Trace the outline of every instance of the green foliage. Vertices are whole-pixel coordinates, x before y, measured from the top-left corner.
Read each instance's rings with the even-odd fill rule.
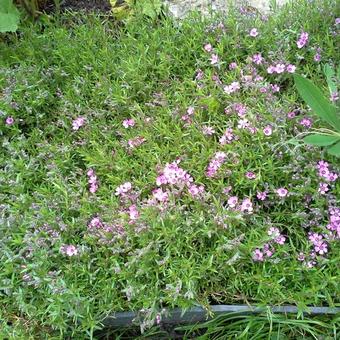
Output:
[[[309,305],[337,305],[339,301],[338,271],[339,255],[337,240],[330,238],[327,256],[316,256],[317,265],[310,268],[297,259],[301,251],[307,256],[312,251],[307,232],[327,233],[328,207],[340,193],[339,182],[329,183],[329,195],[318,194],[320,179],[315,168],[317,161],[323,160],[329,163],[329,171],[339,174],[339,164],[333,156],[318,148],[306,148],[304,144],[291,142],[291,138],[306,132],[299,123],[300,117],[288,119],[286,114],[296,108],[298,95],[288,74],[268,75],[264,66],[252,64],[250,56],[260,52],[272,64],[280,60],[293,64],[318,86],[323,82],[320,65],[313,62],[313,49],[296,50],[296,39],[302,27],[310,33],[310,47],[321,46],[324,60],[331,60],[340,53],[332,32],[335,1],[306,1],[293,2],[264,21],[259,17],[230,12],[227,16],[203,18],[195,13],[178,24],[169,18],[156,22],[137,15],[123,26],[103,15],[66,13],[57,20],[47,20],[45,24],[24,22],[19,35],[11,35],[0,43],[0,144],[0,339],[90,339],[102,327],[101,320],[114,311],[134,310],[147,317],[142,327],[149,327],[164,307],[187,308],[198,304],[208,307],[210,303],[297,304],[304,310]],[[171,195],[167,209],[149,206],[148,200],[156,187],[156,178],[165,164],[181,158],[180,166],[200,184],[204,184],[207,195],[202,199],[194,199],[183,190]],[[268,242],[268,228],[276,225],[287,238],[285,244],[276,246],[273,256],[264,262],[253,262],[253,251]],[[135,224],[129,224],[125,202],[114,194],[117,187],[128,180],[132,183],[141,219]],[[243,215],[227,208],[228,186],[233,188],[229,195],[252,198],[254,209],[253,214]],[[108,242],[104,232],[97,237],[91,234],[88,224],[97,215],[108,225],[125,231]],[[258,129],[256,134],[237,127],[240,119],[236,113],[225,113],[235,102],[247,105],[246,119]],[[216,178],[206,178],[206,168],[216,151],[226,152],[227,160]],[[275,82],[281,87],[280,93],[262,93],[251,82],[240,79],[253,73],[254,67],[264,79],[255,85],[270,87]],[[239,79],[243,89],[229,97],[218,82],[216,74],[224,85]],[[95,170],[100,185],[95,195],[89,192],[87,171],[91,168]],[[218,140],[229,126],[235,130],[239,139],[222,146]],[[219,65],[211,65],[210,56],[203,47],[209,41],[221,60]],[[77,245],[78,255],[66,256],[60,250],[63,244]],[[185,124],[182,117],[192,105],[195,109],[191,124]],[[275,190],[282,187],[289,189],[289,195],[283,199],[278,197]],[[80,116],[86,120],[81,128],[74,130],[72,124]],[[133,148],[127,142],[143,136],[143,144]],[[249,38],[249,30],[256,25],[260,33],[256,39]],[[256,192],[269,190],[265,202],[257,200]],[[135,126],[127,129],[121,124],[128,118],[135,119]],[[204,135],[201,129],[208,126],[216,130],[212,136]],[[249,170],[257,174],[255,179],[249,180],[244,176]],[[269,125],[273,134],[265,136],[262,129]],[[235,61],[239,67],[231,71],[227,65]],[[199,68],[205,73],[201,80],[196,79]],[[7,117],[13,117],[14,123],[6,124]],[[301,105],[300,110],[303,115],[309,112]]]
[[[128,20],[133,18],[137,15],[145,16],[153,20],[157,19],[158,16],[162,14],[164,9],[161,0],[124,0],[126,1],[109,0],[112,7],[112,11],[115,17],[119,20]]]
[[[309,80],[299,75],[294,75],[295,85],[299,93],[304,100],[310,107],[316,115],[331,126],[333,130],[324,129],[319,131],[324,133],[310,134],[302,140],[308,144],[319,146],[326,146],[326,150],[331,154],[340,157],[340,117],[339,108],[329,102],[329,100],[323,95],[322,91],[318,88]],[[329,65],[326,65],[324,69],[331,94],[337,91],[336,82],[333,80],[335,73]]]
[[[297,89],[299,93],[304,100],[313,111],[317,115],[323,120],[329,124],[333,128],[337,130],[335,131],[340,131],[340,119],[337,112],[337,108],[333,105],[330,102],[323,94],[322,91],[309,80],[301,76],[296,74],[294,75],[295,83]]]
[[[0,33],[9,32],[14,32],[17,30],[20,17],[20,14],[18,10],[13,3],[12,0],[1,0],[0,3]]]
[[[340,326],[340,322],[339,317],[328,318],[326,317],[321,318],[311,317],[296,318],[294,315],[284,315],[267,313],[269,315],[249,315],[237,313],[230,313],[218,317],[210,321],[192,326],[187,326],[179,327],[175,330],[185,330],[184,339],[191,339],[191,335],[195,335],[195,339],[202,340],[214,339],[219,340],[232,338],[243,339],[316,339],[322,338],[327,339],[336,339],[338,335],[338,330]]]

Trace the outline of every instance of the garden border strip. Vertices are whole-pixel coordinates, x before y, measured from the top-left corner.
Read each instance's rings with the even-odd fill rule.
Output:
[[[280,306],[271,306],[259,307],[244,305],[212,305],[211,310],[214,314],[214,316],[219,316],[224,314],[233,312],[248,313],[261,313],[266,312],[269,308],[272,313],[298,313],[298,307],[290,305]],[[205,321],[213,318],[211,317],[207,317],[207,310],[201,307],[192,307],[183,314],[182,309],[178,308],[167,310],[167,314],[162,319],[162,323],[168,324],[187,323],[193,323]],[[106,326],[115,327],[128,326],[133,324],[133,320],[138,316],[138,312],[118,312],[104,319],[103,324]],[[336,307],[310,307],[302,314],[317,315],[328,315],[340,313],[340,308]]]

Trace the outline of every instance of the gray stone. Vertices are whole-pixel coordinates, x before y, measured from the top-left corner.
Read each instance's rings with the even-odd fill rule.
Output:
[[[227,11],[231,4],[235,4],[238,6],[248,6],[248,8],[252,8],[259,11],[264,14],[268,14],[270,10],[270,5],[276,3],[277,6],[281,6],[290,0],[250,0],[246,1],[234,0],[163,0],[169,7],[170,12],[176,17],[181,18],[188,14],[192,10],[199,10],[203,14],[207,14],[210,10],[217,11]]]

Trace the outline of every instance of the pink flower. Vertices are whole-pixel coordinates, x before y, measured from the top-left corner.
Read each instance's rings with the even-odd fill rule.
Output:
[[[249,179],[254,180],[252,179],[256,179],[256,174],[254,172],[248,171],[245,176]]]
[[[276,190],[277,195],[282,198],[287,196],[288,194],[288,190],[284,188],[280,188]]]
[[[332,92],[330,96],[330,101],[335,102],[339,100],[339,93],[335,91],[336,92]]]
[[[132,189],[132,184],[129,182],[125,182],[125,183],[119,186],[116,190],[115,195],[120,195],[124,194],[128,192]]]
[[[230,194],[228,193],[232,190],[232,186],[228,186],[226,187],[222,190],[223,194],[227,194],[225,195]]]
[[[204,135],[208,135],[209,136],[214,134],[215,132],[215,130],[211,127],[207,126],[203,126],[202,128],[202,132]]]
[[[235,62],[233,62],[229,64],[229,70],[232,70],[237,68],[237,63]]]
[[[122,122],[123,127],[127,129],[127,128],[132,127],[135,125],[135,120],[131,118],[132,119],[127,119],[123,121],[123,124]]]
[[[245,198],[242,202],[241,207],[241,211],[244,212],[252,213],[253,212],[253,208],[251,200],[249,198]]]
[[[259,33],[258,32],[256,28],[252,28],[249,33],[249,34],[251,37],[255,37],[258,36]]]
[[[194,114],[195,112],[195,111],[194,107],[190,106],[189,106],[187,110],[187,114],[190,116]]]
[[[317,233],[309,233],[309,237],[308,237],[310,241],[313,245],[315,245],[320,244],[318,243],[322,242],[322,238],[323,239],[322,235],[321,235]]]
[[[328,184],[324,183],[319,183],[319,185],[318,192],[323,195],[326,194],[327,190],[328,192],[329,190]]]
[[[92,218],[88,225],[89,228],[100,228],[104,225],[103,224],[99,217],[96,217]]]
[[[222,145],[230,144],[235,138],[235,134],[234,136],[233,131],[231,128],[227,128],[223,135],[220,137],[219,142]]]
[[[14,118],[10,116],[8,116],[5,121],[6,125],[10,125],[14,124]]]
[[[297,47],[300,49],[304,47],[308,42],[309,36],[307,32],[302,32],[299,37],[298,41],[297,42]]]
[[[78,249],[73,245],[62,245],[60,248],[60,252],[65,255],[70,256],[68,257],[74,256],[78,254]]]
[[[297,261],[303,262],[305,260],[305,256],[303,252],[300,252],[297,259],[299,260]]]
[[[314,248],[316,252],[320,254],[321,255],[322,255],[328,252],[328,248],[326,243],[322,242],[320,242],[316,244]]]
[[[254,54],[252,57],[252,61],[256,64],[258,65],[262,64],[263,60],[263,58],[261,54],[262,53],[256,53],[258,54]]]
[[[238,202],[238,198],[237,196],[233,196],[229,198],[227,202],[229,207],[231,208],[235,208],[237,206]]]
[[[306,117],[302,119],[299,122],[299,124],[307,128],[310,128],[312,125],[312,120],[309,118]]]
[[[219,62],[219,58],[217,54],[212,54],[211,57],[211,65],[214,65],[218,63]]]
[[[335,25],[339,25],[340,23],[340,18],[336,18],[335,21]]]
[[[79,117],[74,120],[73,119],[72,125],[72,129],[76,131],[76,130],[80,130],[78,129],[83,126],[85,122],[85,118],[83,117]]]
[[[273,93],[279,92],[280,91],[280,87],[276,84],[271,84],[270,87],[271,85],[271,89]]]
[[[264,191],[265,192],[257,192],[257,195],[256,196],[259,200],[264,201],[266,199],[267,195],[268,194]]]
[[[321,60],[321,54],[320,53],[316,53],[313,58],[315,62],[320,62]]]
[[[283,64],[277,64],[275,67],[276,74],[277,73],[279,74],[282,73],[285,71],[285,65]]]
[[[204,50],[209,53],[212,51],[212,45],[209,43],[208,43],[204,45]]]
[[[270,227],[272,228],[269,228],[268,232],[267,232],[269,236],[273,236],[274,238],[280,236],[280,232],[278,228],[274,227]]]
[[[286,71],[289,73],[294,73],[296,69],[296,66],[291,64],[290,64],[286,66]]]
[[[263,133],[267,136],[270,136],[272,133],[272,127],[269,125],[268,125],[263,129]]]
[[[128,209],[129,216],[131,221],[137,220],[139,217],[139,213],[137,209],[136,205],[131,205]]]
[[[196,80],[202,80],[204,76],[204,73],[200,68],[197,72],[196,76],[195,77]]]
[[[296,114],[294,111],[289,112],[287,114],[287,118],[290,119],[291,119],[295,118]]]
[[[241,103],[236,103],[234,104],[233,105],[233,109],[237,112],[238,116],[242,118],[245,117],[245,116],[247,112],[247,107]]]
[[[230,94],[239,90],[240,90],[240,83],[235,81],[236,82],[232,82],[231,84],[224,87],[224,92],[228,94]]]
[[[272,73],[276,72],[276,67],[271,65],[267,68],[267,73],[270,74],[274,74]]]
[[[254,261],[257,261],[262,262],[264,259],[264,255],[262,251],[258,249],[257,249],[253,252],[253,256],[252,257]]]
[[[226,153],[222,152],[216,152],[214,156],[211,160],[209,164],[206,172],[206,176],[208,177],[212,177],[216,174],[218,170],[222,165],[224,163],[227,156]]]
[[[195,184],[191,184],[188,189],[188,190],[192,197],[194,197],[194,198],[198,196],[204,192],[204,187],[203,185],[199,186]]]
[[[167,201],[169,197],[167,192],[164,191],[160,188],[156,188],[158,189],[153,190],[153,197],[160,202],[165,202]]]
[[[278,244],[283,245],[285,243],[286,239],[283,235],[280,235],[276,237],[274,241]]]
[[[92,183],[90,186],[89,190],[91,193],[95,193],[98,189],[98,184],[96,183]]]
[[[93,169],[89,169],[87,172],[89,188],[89,190],[91,193],[95,193],[98,189],[99,185],[98,184],[98,180],[94,170]]]

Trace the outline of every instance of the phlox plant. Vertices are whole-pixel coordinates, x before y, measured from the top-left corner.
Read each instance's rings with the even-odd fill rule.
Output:
[[[338,66],[340,22],[335,10],[336,0],[293,1],[267,15],[241,5],[231,7],[227,15],[202,16],[195,12],[179,22],[169,16],[156,20],[137,13],[133,19],[119,24],[109,15],[65,13],[56,21],[53,17],[22,24],[19,34],[7,34],[0,48],[0,338],[75,339],[99,338],[107,317],[115,312],[132,310],[137,313],[135,324],[146,332],[154,325],[161,329],[168,308],[202,306],[209,312],[210,304],[296,305],[301,313],[290,322],[280,319],[271,323],[259,318],[218,320],[216,335],[221,336],[224,327],[229,334],[252,336],[261,329],[282,329],[283,335],[320,334],[319,326],[332,336],[335,327],[327,327],[320,321],[302,324],[302,332],[289,329],[292,324],[300,329],[302,314],[310,306],[339,306],[340,291],[338,282],[340,210],[339,159],[326,149],[300,142],[300,138],[323,128],[330,122],[318,118],[318,107],[294,87],[294,74],[302,75],[325,93],[324,65]],[[332,110],[338,103],[326,101]],[[207,334],[214,336],[213,325]]]

